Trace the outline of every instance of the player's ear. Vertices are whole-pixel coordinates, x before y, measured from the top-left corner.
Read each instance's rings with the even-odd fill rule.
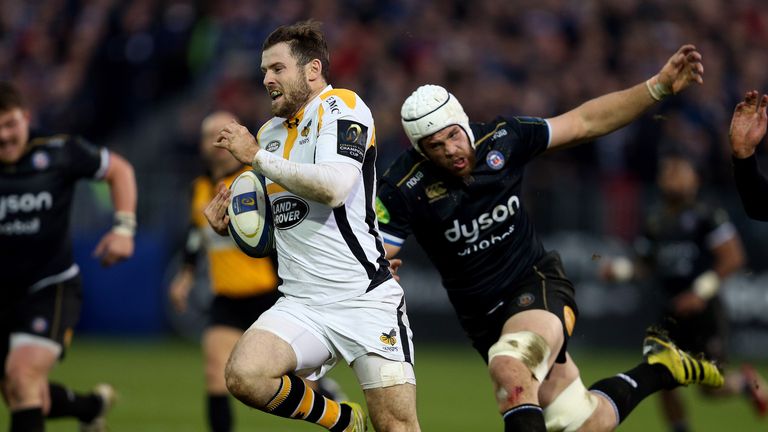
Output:
[[[305,71],[307,78],[310,82],[322,78],[322,62],[318,59],[312,59],[305,67]]]

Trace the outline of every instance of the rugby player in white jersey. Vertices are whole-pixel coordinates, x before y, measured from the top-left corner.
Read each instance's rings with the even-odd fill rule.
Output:
[[[273,208],[282,298],[253,324],[236,345],[225,370],[228,391],[249,406],[280,416],[308,420],[333,431],[359,431],[367,429],[364,414],[358,404],[328,400],[307,386],[305,379],[317,379],[333,367],[340,357],[351,365],[365,393],[372,424],[377,431],[418,431],[411,336],[402,289],[391,275],[379,235],[373,205],[375,190],[375,130],[371,112],[356,93],[328,85],[329,57],[326,41],[315,22],[303,22],[276,29],[263,44],[261,66],[274,117],[263,125],[254,137],[246,128],[234,122],[225,127],[217,137],[216,146],[228,149],[236,158],[267,178],[267,188]],[[222,186],[204,213],[214,230],[225,235],[228,221],[226,210],[231,193]]]

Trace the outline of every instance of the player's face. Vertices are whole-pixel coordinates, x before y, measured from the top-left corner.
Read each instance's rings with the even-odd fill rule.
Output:
[[[308,102],[311,91],[305,72],[304,67],[297,64],[297,60],[291,53],[290,46],[284,41],[269,48],[262,53],[261,70],[265,74],[263,82],[271,101],[271,111],[274,116],[288,118],[293,116]]]
[[[203,159],[208,163],[210,168],[219,167],[229,170],[241,164],[231,154],[227,149],[215,147],[214,143],[220,131],[228,124],[234,120],[233,116],[222,114],[213,114],[204,120],[201,130],[201,137],[200,148]]]
[[[699,178],[692,164],[688,161],[682,158],[666,158],[661,161],[658,182],[660,188],[663,195],[668,201],[675,202],[687,201],[695,198],[698,191],[699,183]]]
[[[29,136],[29,114],[20,108],[14,108],[6,111],[0,112],[0,162],[10,164],[17,162],[24,153]]]
[[[421,140],[419,145],[423,153],[431,162],[456,176],[463,177],[469,175],[475,164],[475,152],[471,145],[468,137],[465,131],[459,125],[451,125]]]

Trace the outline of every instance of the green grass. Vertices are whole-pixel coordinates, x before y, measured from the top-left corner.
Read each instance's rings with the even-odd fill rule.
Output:
[[[110,416],[111,432],[205,432],[202,363],[197,345],[172,339],[154,341],[79,339],[75,343],[67,358],[53,373],[53,378],[79,390],[87,389],[100,380],[111,382],[119,389],[121,400]],[[496,412],[485,367],[478,355],[465,345],[447,346],[422,345],[417,347],[418,408],[422,429],[427,432],[478,431],[502,431],[501,420]],[[741,398],[713,401],[702,399],[695,390],[685,390],[695,431],[768,431],[768,421],[756,419],[749,405]],[[613,351],[577,351],[574,356],[581,368],[584,382],[589,384],[600,378],[633,367],[639,356]],[[321,430],[313,425],[274,417],[247,408],[236,401],[237,431],[299,432]],[[619,431],[664,431],[657,409],[658,401],[652,398],[644,402],[621,427]],[[340,365],[332,373],[354,400],[362,401],[362,395],[349,368]],[[48,422],[48,431],[61,432],[76,430],[75,422],[67,420]],[[8,425],[8,412],[3,408],[0,412],[0,430]],[[768,373],[768,366],[764,363],[759,366],[763,374]]]

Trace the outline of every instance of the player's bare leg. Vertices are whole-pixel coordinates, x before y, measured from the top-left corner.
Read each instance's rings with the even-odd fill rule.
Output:
[[[59,351],[50,347],[34,344],[18,346],[11,350],[6,361],[6,374],[4,382],[4,390],[11,415],[11,430],[17,430],[32,429],[38,426],[42,431],[44,414],[48,411],[50,404],[48,393],[48,374],[58,358]]]
[[[572,431],[575,427],[582,431],[608,431],[613,430],[618,421],[613,407],[608,400],[589,392],[581,381],[579,369],[569,354],[566,354],[566,363],[554,363],[547,378],[542,385],[539,392],[540,403],[544,409],[544,413],[547,426],[552,429],[562,429],[568,425]]]
[[[334,402],[310,388],[306,380],[293,373],[297,367],[297,359],[293,348],[281,338],[269,331],[253,328],[245,332],[236,345],[225,368],[225,377],[227,388],[234,396],[247,405],[278,416],[304,420],[318,424],[332,431],[355,432],[365,430],[365,423],[362,410],[355,404]],[[326,356],[330,358],[330,353],[326,351]]]
[[[407,383],[384,388],[370,389],[364,391],[371,421],[375,430],[382,432],[420,432],[417,416],[416,405],[416,385]]]
[[[558,317],[551,313],[543,310],[529,310],[517,314],[508,319],[503,327],[500,341],[489,350],[489,370],[493,383],[499,411],[504,416],[505,430],[545,431],[543,415],[538,396],[539,388],[552,364],[564,341],[562,325]]]
[[[241,330],[226,326],[212,326],[204,331],[202,344],[205,362],[205,382],[207,397],[207,418],[211,431],[226,430],[231,430],[233,425],[232,412],[228,399],[229,393],[226,386],[225,375],[225,367],[231,353],[242,334]]]

